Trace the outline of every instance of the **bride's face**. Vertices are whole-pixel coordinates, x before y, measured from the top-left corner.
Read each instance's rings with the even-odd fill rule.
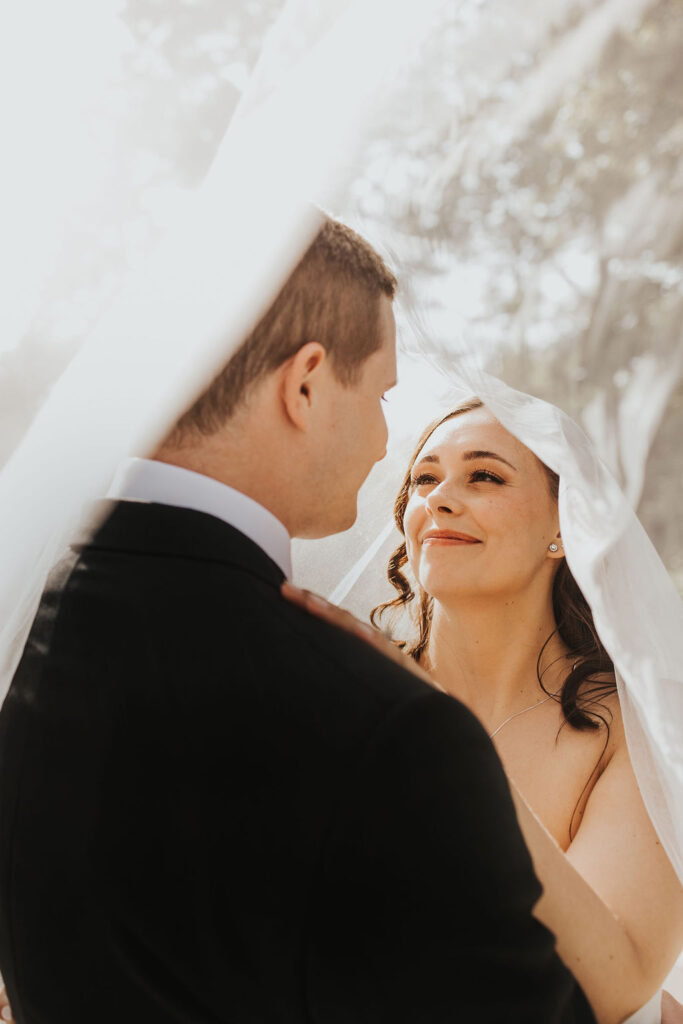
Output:
[[[404,526],[409,564],[422,587],[437,600],[498,596],[509,601],[532,585],[550,589],[560,553],[549,552],[548,545],[557,541],[559,528],[557,506],[551,494],[546,470],[533,453],[507,431],[484,407],[450,418],[433,432],[419,453],[412,468],[410,491],[404,519]]]

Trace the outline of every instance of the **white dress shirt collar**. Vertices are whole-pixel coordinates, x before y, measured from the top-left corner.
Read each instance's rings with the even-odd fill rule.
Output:
[[[291,579],[291,540],[285,526],[269,511],[254,500],[229,486],[205,475],[176,466],[149,459],[131,458],[121,464],[115,476],[107,495],[109,499],[160,503],[207,513],[224,521],[250,538],[279,566],[286,577]]]

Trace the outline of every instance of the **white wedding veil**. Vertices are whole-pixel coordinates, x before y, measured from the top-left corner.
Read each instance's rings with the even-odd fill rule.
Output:
[[[457,175],[471,193],[452,216],[448,229],[456,236],[459,217],[471,216],[479,170],[531,125],[539,124],[539,154],[556,129],[544,121],[540,95],[561,97],[615,31],[643,15],[650,0],[587,0],[509,5],[499,0],[465,0],[457,4],[450,36],[433,36],[446,0],[286,0],[201,186],[185,192],[164,232],[102,306],[0,472],[0,690],[3,697],[16,667],[45,579],[89,502],[103,494],[123,457],[148,452],[217,371],[267,306],[312,237],[319,221],[314,204],[333,208],[354,175],[359,154],[372,163],[380,182],[368,188],[367,206],[378,210],[370,237],[382,239],[382,204],[393,202],[414,210],[429,235],[436,208],[434,196],[446,174]],[[427,422],[469,393],[480,397],[503,424],[560,476],[560,516],[567,561],[593,612],[596,628],[615,663],[629,749],[648,810],[675,869],[683,882],[683,611],[677,590],[627,500],[583,432],[558,408],[507,386],[479,369],[486,352],[482,333],[476,335],[477,360],[445,310],[454,343],[435,377],[434,351],[409,340],[426,333],[415,317],[411,288],[419,303],[423,254],[418,252],[403,273],[405,304],[398,316],[405,350],[401,358],[403,401],[388,406],[394,444],[361,493],[359,523],[347,537],[296,547],[298,580],[341,602],[381,567],[394,540],[390,509],[404,466],[401,455]],[[103,74],[98,48],[120,17],[118,0],[96,5],[109,19],[103,30],[88,0],[67,0],[50,14],[49,44],[31,48],[32,33],[49,8],[40,0],[26,0],[2,30],[5,75],[34,75],[26,122],[7,110],[9,179],[2,187],[8,215],[2,241],[5,300],[4,330],[21,334],[39,301],[53,226],[59,219],[64,190],[45,200],[52,150],[56,169],[63,167],[63,147],[79,138],[79,121],[71,114],[63,136],[54,129],[65,109],[81,100],[84,85]],[[439,142],[443,155],[419,190],[369,144],[392,95],[436,50],[449,55],[437,87],[453,104]],[[482,215],[493,224],[503,216],[537,218],[539,238],[551,237],[552,221],[572,200],[575,177],[564,193],[557,183],[542,203],[525,184],[520,202],[503,211],[495,196]],[[500,49],[513,54],[520,67],[532,66],[542,27],[548,36],[567,34],[550,69],[539,60],[537,80],[530,74],[523,97],[500,77]],[[628,223],[621,236],[611,229],[599,272],[629,285],[639,266],[631,246],[640,226]],[[76,87],[59,91],[57,79],[68,66],[66,43],[91,31],[92,57]],[[656,199],[662,179],[643,174],[633,185],[632,205],[657,215],[663,239],[671,226]],[[417,91],[403,97],[406,112],[422,125],[410,167],[431,142],[430,97]],[[581,144],[568,136],[548,165],[548,174],[577,174]],[[660,354],[674,383],[683,365],[680,327],[667,328],[672,340]],[[508,282],[505,253],[495,269],[505,303],[526,307],[528,296]],[[651,260],[646,271],[674,293],[681,283],[664,258]],[[636,443],[653,433],[653,420],[636,407],[630,419],[646,426],[627,435]],[[497,79],[493,97],[479,97],[478,72]],[[495,187],[508,196],[510,170],[502,161]],[[673,128],[664,139],[670,153],[677,137]],[[5,99],[18,93],[11,80],[3,91]],[[566,287],[585,288],[581,274]],[[12,349],[12,337],[4,337],[0,350]],[[520,243],[519,259],[534,259]],[[655,245],[645,233],[641,248]]]

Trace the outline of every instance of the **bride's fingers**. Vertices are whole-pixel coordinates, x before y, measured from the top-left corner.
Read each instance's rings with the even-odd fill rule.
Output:
[[[281,587],[282,595],[288,600],[320,618],[342,628],[368,643],[387,657],[438,689],[438,684],[433,680],[418,666],[414,660],[406,655],[379,630],[368,624],[362,622],[350,613],[327,601],[318,595],[298,587],[287,581]]]
[[[388,642],[379,632],[369,625],[362,622],[350,613],[327,601],[318,595],[285,581],[282,585],[281,590],[284,597],[288,600],[320,618],[338,626],[378,647],[380,641]]]
[[[5,1022],[14,1022],[8,998],[4,984],[2,984],[0,988],[0,1018]]]

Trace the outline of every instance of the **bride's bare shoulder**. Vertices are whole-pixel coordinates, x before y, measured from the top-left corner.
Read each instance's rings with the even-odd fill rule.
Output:
[[[579,826],[567,851],[567,856],[579,872],[618,915],[629,931],[645,962],[651,964],[653,972],[674,960],[683,940],[683,890],[654,829],[643,801],[627,748],[623,711],[617,693],[613,691],[601,697],[601,704],[609,714],[602,713],[609,724],[609,735],[599,776],[590,791]]]

